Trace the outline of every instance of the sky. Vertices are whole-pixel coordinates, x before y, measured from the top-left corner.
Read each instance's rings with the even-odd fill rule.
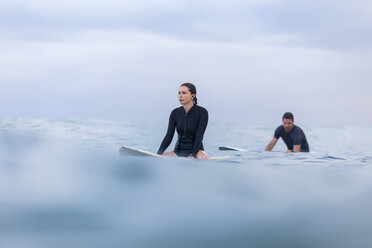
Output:
[[[0,118],[95,119],[121,120],[145,123],[167,123],[171,110],[180,106],[177,97],[178,86],[186,81],[196,84],[199,105],[204,107],[209,111],[210,122],[245,123],[260,125],[271,125],[280,123],[283,112],[290,111],[295,114],[295,122],[305,126],[316,125],[372,125],[372,2],[365,0],[346,1],[342,0],[301,0],[297,1],[281,0],[138,0],[134,1],[112,0],[0,0]]]

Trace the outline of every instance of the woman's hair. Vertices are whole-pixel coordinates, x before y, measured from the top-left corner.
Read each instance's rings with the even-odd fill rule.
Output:
[[[194,100],[194,104],[197,104],[196,89],[195,85],[191,83],[184,83],[180,86],[184,86],[188,88],[191,94],[195,94]]]

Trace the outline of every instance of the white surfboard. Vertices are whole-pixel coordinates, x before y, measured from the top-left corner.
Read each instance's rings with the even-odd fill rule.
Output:
[[[157,157],[164,158],[164,156],[159,155],[155,153],[150,152],[138,149],[126,146],[121,146],[119,150],[119,152],[121,155],[130,156],[147,157]]]
[[[167,157],[160,155],[151,152],[138,149],[126,146],[121,146],[119,150],[119,152],[121,155],[128,156],[147,157],[154,157],[163,158],[167,158]],[[210,157],[210,159],[217,160],[222,159],[226,159],[231,157],[229,156],[219,156],[215,157]]]
[[[241,151],[245,152],[249,150],[234,147],[228,146],[220,146],[218,147],[220,151]]]

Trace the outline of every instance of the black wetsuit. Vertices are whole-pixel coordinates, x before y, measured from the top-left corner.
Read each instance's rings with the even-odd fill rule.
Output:
[[[207,126],[208,120],[208,113],[206,109],[194,104],[187,114],[183,106],[182,106],[173,110],[170,115],[168,129],[165,137],[163,140],[157,153],[162,154],[167,148],[170,144],[173,138],[175,129],[176,127],[178,135],[178,139],[174,149],[174,152],[179,156],[186,157],[191,156],[195,157],[200,150],[204,150],[202,142],[203,136]]]
[[[275,131],[274,137],[278,139],[281,137],[285,143],[288,149],[289,150],[293,151],[293,146],[296,145],[301,145],[301,152],[309,152],[309,146],[305,135],[302,129],[298,126],[294,125],[293,129],[288,133],[287,133],[284,128],[281,124]]]

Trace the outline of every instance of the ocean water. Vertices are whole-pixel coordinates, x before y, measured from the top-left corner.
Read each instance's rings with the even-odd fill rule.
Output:
[[[98,120],[43,120],[1,119],[0,124],[0,248],[119,247],[167,247],[171,248],[196,247],[328,247],[342,248],[351,247],[372,247],[372,127],[353,127],[345,126],[323,127],[303,127],[312,152],[297,154],[284,153],[286,149],[281,139],[272,152],[263,152],[264,148],[271,139],[275,128],[240,124],[209,124],[204,140],[206,152],[212,156],[230,155],[229,159],[209,161],[124,157],[118,154],[119,146],[125,145],[156,152],[166,130],[166,125],[144,124]],[[228,145],[247,149],[247,152],[218,151],[218,145]]]

